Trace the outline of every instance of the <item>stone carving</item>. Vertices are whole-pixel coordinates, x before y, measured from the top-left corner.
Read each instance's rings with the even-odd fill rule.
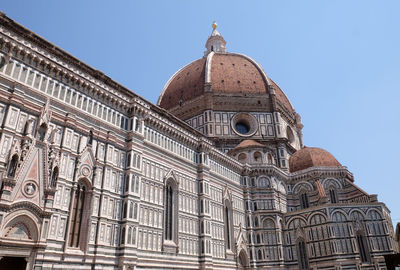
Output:
[[[25,185],[24,190],[25,194],[29,196],[35,195],[34,194],[36,191],[36,186],[31,182],[29,182]]]

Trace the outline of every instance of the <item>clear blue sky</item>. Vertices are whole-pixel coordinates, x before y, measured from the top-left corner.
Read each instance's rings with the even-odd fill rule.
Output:
[[[101,70],[109,76],[155,104],[165,83],[176,70],[203,55],[205,41],[210,33],[213,19],[218,22],[218,29],[227,42],[227,51],[246,54],[258,61],[267,73],[286,93],[298,113],[302,116],[304,141],[307,146],[321,147],[329,151],[355,175],[355,183],[369,193],[374,194],[391,209],[393,222],[400,222],[400,198],[399,160],[400,72],[400,1],[203,1],[24,1],[3,1],[1,8],[8,16],[95,68]]]

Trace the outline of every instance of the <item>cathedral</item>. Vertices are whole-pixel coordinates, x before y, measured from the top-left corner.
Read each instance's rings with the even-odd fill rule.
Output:
[[[84,63],[1,13],[0,26],[0,269],[27,269],[31,270],[60,269],[201,269],[370,270],[387,269],[384,255],[394,255],[398,250],[389,209],[372,194],[367,193],[357,186],[352,173],[328,152],[320,148],[303,146],[301,118],[284,93],[255,60],[244,54],[227,52],[226,43],[215,22],[205,45],[204,56],[181,68],[166,83],[156,104],[152,104],[101,72]]]

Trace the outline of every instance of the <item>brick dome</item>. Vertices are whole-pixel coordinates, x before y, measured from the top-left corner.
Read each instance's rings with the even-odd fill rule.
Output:
[[[302,170],[313,167],[340,167],[341,165],[332,154],[325,150],[320,148],[310,147],[304,147],[293,154],[289,159],[289,168],[290,172],[294,172]]]
[[[211,52],[206,56],[187,65],[174,74],[166,84],[158,100],[158,105],[167,110],[174,108],[203,95],[207,92],[211,92],[217,94],[232,94],[246,96],[268,94],[268,84],[274,87],[276,97],[279,103],[289,111],[294,113],[294,110],[288,99],[281,89],[270,79],[267,76],[259,64],[249,57],[241,54],[231,53],[223,53]]]

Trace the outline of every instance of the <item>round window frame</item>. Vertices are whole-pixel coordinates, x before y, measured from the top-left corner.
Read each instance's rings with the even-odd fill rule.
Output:
[[[32,197],[36,196],[36,195],[38,191],[38,186],[36,182],[32,180],[27,180],[23,185],[22,189],[21,190],[23,195],[28,198],[32,198]],[[30,194],[26,192],[26,187],[30,184],[32,184],[34,188],[34,192],[31,194]]]
[[[237,113],[232,117],[231,122],[231,127],[235,134],[242,137],[250,137],[254,135],[258,130],[259,127],[257,119],[252,115],[248,113]],[[240,132],[236,129],[236,124],[241,123],[248,126],[250,131],[245,134],[244,134]]]

